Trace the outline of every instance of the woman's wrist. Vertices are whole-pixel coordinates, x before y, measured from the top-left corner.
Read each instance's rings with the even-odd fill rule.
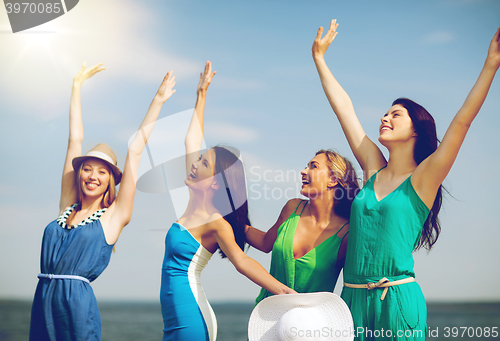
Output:
[[[207,90],[208,89],[198,89],[197,92],[197,97],[200,98],[206,98]]]
[[[281,286],[279,291],[278,294],[285,294],[289,293],[290,288],[285,285],[286,284],[281,283]]]
[[[163,101],[163,99],[157,94],[156,94],[153,99],[152,104],[159,105],[163,105],[165,101]]]
[[[493,70],[491,71],[495,72],[497,71],[499,67],[499,63],[492,58],[486,58],[483,68]]]
[[[315,63],[317,63],[323,61],[324,61],[324,55],[319,53],[313,53],[313,59]]]

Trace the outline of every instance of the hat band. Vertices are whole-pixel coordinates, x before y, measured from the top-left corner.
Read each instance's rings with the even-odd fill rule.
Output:
[[[84,156],[89,157],[96,157],[104,160],[110,163],[111,164],[116,166],[116,163],[106,154],[102,152],[96,151],[90,151]]]

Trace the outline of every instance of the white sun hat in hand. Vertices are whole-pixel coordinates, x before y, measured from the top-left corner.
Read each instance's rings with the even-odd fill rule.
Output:
[[[328,292],[280,295],[271,296],[261,301],[254,309],[250,317],[248,331],[249,341],[352,341],[354,337],[354,329],[352,317],[349,309],[345,303],[338,295]]]

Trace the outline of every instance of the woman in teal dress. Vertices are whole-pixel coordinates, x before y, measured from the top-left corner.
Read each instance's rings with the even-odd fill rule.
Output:
[[[264,252],[272,251],[270,274],[278,280],[299,293],[320,292],[333,292],[339,275],[344,263],[348,235],[351,204],[359,189],[356,173],[349,161],[331,150],[320,150],[301,173],[302,179],[302,185],[301,194],[310,200],[290,199],[283,208],[277,221],[266,233],[247,225],[246,235],[249,244]],[[271,295],[269,291],[262,289],[255,303]]]
[[[323,28],[319,29],[312,48],[313,57],[326,95],[342,127],[350,146],[364,173],[366,183],[353,202],[350,223],[350,234],[344,272],[344,287],[342,296],[350,308],[353,316],[357,340],[424,340],[426,332],[426,304],[419,286],[415,281],[412,252],[420,247],[431,248],[438,237],[440,229],[437,217],[441,204],[441,184],[452,167],[469,127],[484,102],[496,72],[500,65],[500,28],[496,33],[490,44],[487,57],[478,79],[461,108],[455,116],[439,146],[433,118],[423,107],[406,98],[397,99],[381,120],[379,142],[388,149],[389,157],[387,161],[379,149],[366,135],[354,111],[351,100],[329,70],[324,59],[324,54],[337,34],[337,20],[332,20],[328,31],[322,39]]]
[[[85,63],[74,78],[70,105],[68,146],[63,170],[59,212],[59,218],[51,222],[45,229],[42,241],[39,281],[36,290],[32,308],[29,340],[78,340],[85,341],[101,339],[101,322],[96,299],[90,284],[103,272],[109,263],[112,250],[122,230],[131,219],[140,157],[163,104],[175,91],[172,87],[176,84],[170,72],[165,77],[135,137],[129,145],[123,173],[118,168],[115,154],[106,144],[100,144],[82,157],[83,127],[80,99],[80,90],[84,81],[105,69],[100,64],[86,69]],[[116,193],[115,185],[121,183],[119,193]]]

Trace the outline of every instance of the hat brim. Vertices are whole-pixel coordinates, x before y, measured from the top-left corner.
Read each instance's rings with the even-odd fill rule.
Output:
[[[254,309],[250,317],[248,328],[248,333],[249,341],[276,341],[280,340],[278,334],[278,321],[282,315],[293,308],[300,307],[315,308],[325,317],[325,326],[331,333],[325,337],[326,340],[354,340],[354,329],[353,320],[349,309],[346,303],[336,294],[329,292],[318,292],[316,293],[292,294],[270,296],[261,301]]]
[[[115,185],[117,185],[121,182],[122,174],[121,170],[115,165],[107,160],[98,156],[86,155],[82,156],[73,158],[72,163],[74,171],[77,172],[84,161],[91,158],[100,160],[106,162],[106,163],[111,169],[113,173],[115,180]]]

